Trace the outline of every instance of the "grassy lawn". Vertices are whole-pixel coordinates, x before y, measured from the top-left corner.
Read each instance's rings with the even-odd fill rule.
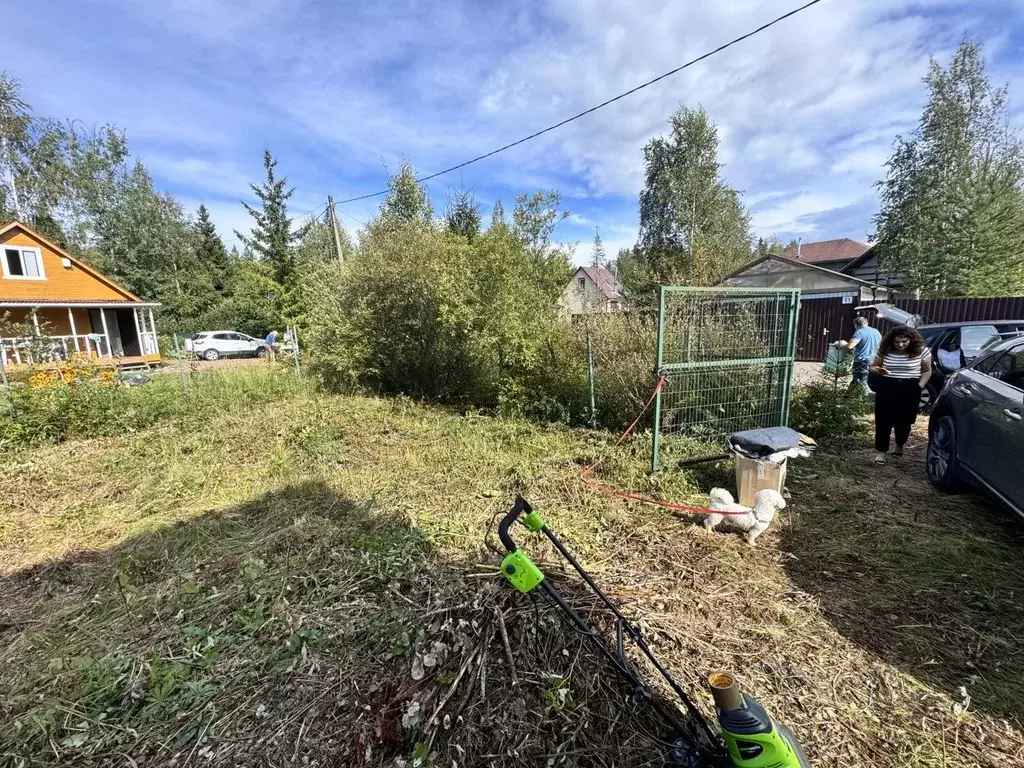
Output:
[[[597,494],[575,478],[584,462],[610,451],[610,435],[460,414],[393,399],[327,396],[289,385],[255,402],[182,415],[129,434],[6,453],[0,481],[0,765],[109,766],[659,765],[659,722],[648,707],[634,704],[612,673],[546,605],[517,594],[497,576],[493,519],[521,491],[609,591],[643,622],[656,651],[710,713],[700,682],[711,669],[731,668],[777,717],[798,733],[815,766],[1024,766],[1024,571],[1021,567],[1022,528],[973,496],[940,497],[925,484],[920,449],[897,465],[874,468],[865,444],[838,444],[791,468],[793,501],[753,551],[737,535],[707,535],[694,521]],[[647,444],[640,439],[612,453],[602,476],[632,489],[700,503],[711,482],[731,482],[725,467],[645,477]]]

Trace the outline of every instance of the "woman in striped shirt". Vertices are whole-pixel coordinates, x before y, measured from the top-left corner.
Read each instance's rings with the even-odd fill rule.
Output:
[[[905,444],[919,411],[921,393],[932,374],[931,355],[921,335],[915,330],[907,326],[898,326],[890,331],[884,339],[874,360],[871,369],[875,393],[875,435],[876,463],[884,465],[889,448],[891,434],[895,432],[894,458],[902,457]]]

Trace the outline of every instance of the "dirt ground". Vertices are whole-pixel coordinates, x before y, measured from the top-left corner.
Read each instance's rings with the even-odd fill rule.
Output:
[[[820,373],[824,367],[822,363],[812,362],[796,362],[794,365],[794,378],[793,383],[794,387],[798,387],[806,385],[812,382]]]
[[[269,365],[268,361],[262,358],[244,357],[225,357],[214,361],[199,360],[194,358],[182,360],[182,364],[187,371],[223,370],[242,369]],[[180,369],[177,359],[165,358],[162,367],[157,370],[164,373],[176,373]]]

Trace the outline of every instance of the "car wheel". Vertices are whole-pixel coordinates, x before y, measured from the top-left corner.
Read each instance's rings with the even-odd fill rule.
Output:
[[[921,391],[919,409],[921,413],[927,413],[933,405],[937,396],[937,392],[931,383],[928,383]]]
[[[262,346],[254,349],[254,357],[259,358],[263,358],[266,354],[266,347]]]
[[[956,450],[956,433],[952,416],[946,415],[932,422],[929,429],[929,440],[926,455],[926,470],[930,483],[938,490],[948,493],[955,493],[963,486],[958,475],[958,464]]]
[[[217,349],[210,349],[206,350],[203,354],[203,358],[208,361],[215,361],[219,359],[220,355]]]

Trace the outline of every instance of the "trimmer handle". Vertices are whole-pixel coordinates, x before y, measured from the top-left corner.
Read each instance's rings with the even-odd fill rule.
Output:
[[[510,536],[509,529],[512,524],[516,522],[520,515],[524,513],[528,514],[533,511],[529,503],[522,496],[517,496],[516,500],[511,509],[507,512],[499,523],[498,528],[498,537],[507,552],[512,553],[517,551],[518,547]]]

